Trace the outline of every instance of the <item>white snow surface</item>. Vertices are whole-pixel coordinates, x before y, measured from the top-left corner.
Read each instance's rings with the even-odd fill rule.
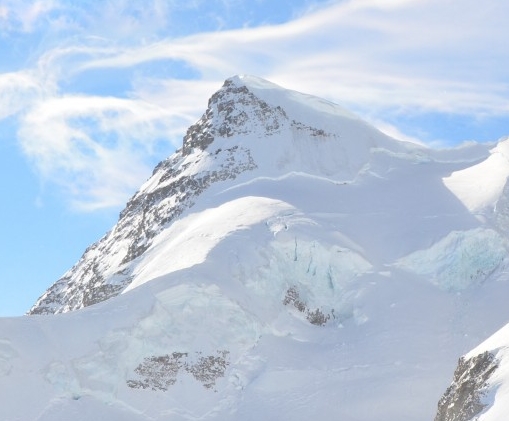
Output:
[[[491,150],[491,155],[485,160],[476,165],[454,172],[449,176],[444,178],[444,183],[461,201],[474,214],[494,208],[502,193],[509,173],[509,138],[499,142],[496,147]]]
[[[257,168],[211,185],[177,218],[159,231],[146,251],[130,263],[132,281],[122,294],[95,305],[64,314],[0,319],[0,421],[121,420],[145,421],[174,420],[265,420],[432,421],[440,397],[450,383],[457,360],[509,320],[507,256],[507,234],[491,222],[498,193],[467,201],[453,180],[483,166],[496,185],[506,184],[498,157],[506,147],[504,141],[494,149],[474,144],[441,152],[391,139],[334,104],[282,88],[250,75],[230,79],[273,107],[279,106],[288,118],[269,134],[252,124],[245,133],[217,139],[206,149],[188,154],[186,172],[210,169],[215,151],[239,145],[239,151],[255,161]],[[481,346],[507,353],[507,328]],[[104,266],[117,271],[121,243],[102,259]],[[150,192],[163,182],[157,171],[141,190]],[[498,389],[497,400],[508,402],[509,379]],[[482,421],[504,420],[500,414]]]

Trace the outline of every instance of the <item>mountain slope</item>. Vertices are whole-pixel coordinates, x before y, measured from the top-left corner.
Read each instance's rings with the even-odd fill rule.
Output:
[[[251,179],[258,176],[277,177],[292,172],[300,172],[329,178],[337,182],[350,182],[369,165],[372,148],[388,149],[395,153],[419,153],[419,149],[388,138],[337,106],[320,99],[284,90],[270,83],[251,77],[236,77],[226,81],[224,85],[210,100],[207,110],[199,121],[188,129],[181,149],[157,166],[152,177],[129,202],[120,215],[118,223],[106,236],[86,250],[80,261],[47,291],[30,310],[30,314],[60,313],[84,307],[102,301],[123,291],[132,281],[136,261],[150,246],[154,238],[169,224],[195,203],[197,197],[214,184],[236,179],[247,171]],[[356,142],[342,140],[356,137]]]
[[[459,355],[463,355],[509,319],[505,298],[509,291],[506,229],[502,219],[505,188],[473,213],[460,193],[445,180],[484,162],[490,163],[495,149],[475,144],[452,150],[437,151],[389,138],[334,104],[281,88],[255,77],[233,77],[211,99],[206,113],[187,133],[182,148],[162,163],[127,205],[114,229],[86,251],[81,260],[38,301],[31,311],[35,316],[0,320],[0,420],[90,420],[179,420],[338,419],[370,421],[431,420]]]

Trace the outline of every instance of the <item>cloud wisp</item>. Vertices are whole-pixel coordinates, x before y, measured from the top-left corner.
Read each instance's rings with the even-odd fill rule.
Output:
[[[136,189],[151,170],[147,160],[168,148],[166,144],[180,135],[183,125],[182,120],[187,121],[188,117],[176,112],[172,113],[154,104],[138,100],[98,97],[65,96],[58,98],[47,99],[34,106],[22,117],[19,137],[24,153],[32,159],[35,167],[43,179],[64,188],[72,199],[73,206],[82,210],[90,210],[119,205]]]
[[[460,5],[454,2],[438,2],[434,0],[404,0],[385,2],[372,0],[342,2],[308,16],[280,25],[198,34],[176,39],[167,39],[145,46],[123,49],[109,56],[90,60],[82,64],[81,71],[93,68],[123,68],[163,60],[182,61],[198,72],[204,80],[219,80],[228,75],[245,72],[265,76],[293,87],[334,98],[348,104],[381,108],[395,107],[454,113],[496,113],[506,114],[509,110],[506,99],[509,87],[506,69],[507,60],[503,41],[508,31],[500,20],[509,7],[493,1],[485,7],[492,13],[477,14],[478,4],[467,0]],[[493,29],[494,21],[500,21],[497,29]]]
[[[35,31],[38,17],[60,22],[61,34],[73,33],[75,37],[60,38],[54,33],[51,43],[39,53],[33,66],[0,73],[0,118],[16,114],[19,119],[19,141],[43,180],[63,187],[76,207],[87,210],[121,205],[148,174],[159,153],[171,151],[180,141],[186,127],[200,116],[206,100],[226,77],[241,73],[255,74],[292,89],[321,96],[371,117],[381,128],[404,136],[394,124],[385,121],[388,115],[393,123],[399,115],[430,113],[469,116],[509,116],[509,65],[505,45],[509,30],[503,19],[509,14],[509,4],[495,0],[488,0],[481,6],[472,0],[457,1],[449,0],[352,0],[327,2],[294,19],[279,24],[237,25],[236,29],[196,30],[184,35],[172,33],[171,28],[180,3],[155,0],[144,10],[135,10],[122,0],[109,0],[101,9],[106,18],[94,21],[82,7],[77,15],[66,15],[71,6],[54,1],[45,9],[37,9],[37,2],[25,2],[25,24],[21,12],[14,13],[12,2],[0,9],[1,28],[12,28],[8,18],[14,15],[20,29]],[[119,87],[122,77],[126,82],[113,94],[100,91],[106,82]],[[193,13],[200,14],[206,3],[196,0]],[[107,23],[115,14],[118,24],[108,29]],[[235,1],[222,1],[224,7],[233,8]],[[85,92],[83,81],[90,85],[93,92]],[[191,6],[186,4],[186,13],[191,13]]]

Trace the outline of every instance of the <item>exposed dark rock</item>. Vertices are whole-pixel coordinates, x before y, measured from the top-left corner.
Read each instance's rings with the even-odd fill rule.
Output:
[[[228,357],[229,351],[217,351],[217,355],[201,356],[201,353],[197,353],[198,357],[196,361],[190,361],[188,353],[175,352],[170,355],[156,356],[146,357],[143,362],[136,367],[135,372],[138,378],[127,380],[127,385],[132,388],[146,389],[168,391],[169,387],[175,384],[180,373],[189,373],[206,388],[210,389],[214,387],[217,380],[223,376],[229,364]]]
[[[227,359],[229,352],[227,351],[218,351],[217,355],[213,355],[201,357],[193,364],[186,365],[186,371],[192,374],[195,379],[203,384],[205,388],[213,388],[217,379],[224,376],[225,371],[229,363]]]
[[[132,388],[137,388],[167,391],[170,386],[176,383],[177,376],[183,365],[182,359],[187,357],[187,353],[173,353],[172,355],[154,356],[146,358],[141,364],[136,367],[135,373],[142,378],[134,380],[128,380],[127,385]]]
[[[132,274],[136,260],[149,249],[155,237],[185,211],[194,205],[195,199],[214,183],[234,179],[240,174],[257,168],[248,146],[239,144],[233,139],[230,146],[212,147],[216,138],[227,139],[248,134],[256,134],[255,138],[279,135],[283,128],[301,131],[310,136],[329,137],[326,132],[289,119],[284,110],[278,106],[272,106],[259,98],[244,85],[232,78],[224,83],[223,87],[210,98],[207,109],[200,119],[187,130],[181,149],[157,165],[149,182],[129,200],[115,227],[100,240],[87,249],[79,261],[41,296],[28,314],[47,314],[71,311],[103,301],[122,292],[133,280]],[[309,311],[308,318],[313,324],[320,324],[330,316],[324,315],[318,310]]]
[[[477,416],[486,408],[487,404],[482,401],[486,393],[487,383],[490,377],[497,368],[498,362],[493,355],[487,351],[470,359],[460,358],[454,374],[454,379],[438,403],[438,410],[434,421],[472,421],[477,420]]]
[[[316,325],[321,326],[325,325],[331,318],[334,318],[334,312],[326,314],[319,309],[311,310],[307,307],[306,303],[301,300],[300,295],[296,287],[294,286],[288,289],[283,300],[283,304],[292,306],[305,315],[307,320],[312,324]]]
[[[246,134],[253,128],[249,123],[262,127],[267,135],[279,129],[282,121],[288,120],[286,114],[281,107],[272,107],[258,98],[244,86],[237,86],[232,80],[227,80],[221,89],[210,98],[207,110],[197,123],[189,128],[184,138],[182,152],[183,156],[187,156],[196,148],[204,150],[212,143],[215,137],[231,137],[235,135]],[[250,113],[246,113],[246,106]]]
[[[310,136],[317,137],[329,137],[334,136],[329,133],[325,132],[323,129],[319,129],[308,126],[294,120],[292,120],[292,127],[300,131],[306,131]]]
[[[184,175],[185,167],[174,165],[161,177],[160,182],[161,187],[151,192],[140,192],[131,199],[122,213],[118,224],[120,228],[128,229],[127,224],[131,216],[141,215],[141,221],[137,224],[136,229],[131,231],[131,240],[126,254],[122,261],[122,264],[130,262],[142,254],[150,247],[152,238],[160,232],[162,228],[171,222],[185,210],[194,204],[193,198],[199,195],[212,184],[218,182],[236,178],[240,173],[255,169],[256,165],[248,150],[234,146],[213,155],[213,159],[220,162],[214,171],[205,171],[191,175]],[[171,197],[175,204],[168,208],[162,208],[163,202]],[[170,161],[176,161],[177,156]]]

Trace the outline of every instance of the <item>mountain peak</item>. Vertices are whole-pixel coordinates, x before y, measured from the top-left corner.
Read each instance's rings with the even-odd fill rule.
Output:
[[[235,76],[226,80],[223,85],[209,100],[207,110],[200,119],[188,129],[183,141],[183,154],[188,155],[194,147],[203,150],[217,137],[227,138],[240,135],[255,134],[261,136],[274,134],[288,118],[280,106],[271,106],[251,91],[256,81],[258,85],[262,85],[262,79]],[[266,81],[266,86],[270,85],[275,86]]]
[[[323,115],[327,115],[361,121],[357,116],[339,105],[323,98],[293,90],[284,88],[274,83],[258,77],[250,75],[237,75],[227,79],[224,85],[232,85],[240,88],[244,88],[260,99],[272,106],[279,106],[289,113],[292,118],[305,124],[309,122],[315,122],[317,112],[323,119]]]
[[[105,300],[122,292],[133,282],[138,261],[152,245],[155,238],[173,222],[194,207],[200,196],[214,185],[221,185],[224,190],[236,184],[262,178],[276,179],[293,174],[303,174],[324,179],[336,184],[351,183],[371,165],[374,151],[388,151],[392,154],[413,154],[416,148],[390,138],[333,103],[316,97],[281,88],[277,85],[253,76],[235,76],[226,80],[221,88],[209,99],[207,108],[201,118],[187,130],[181,149],[158,165],[152,176],[131,199],[121,213],[117,225],[99,241],[86,250],[79,262],[59,280],[36,302],[30,313],[57,313],[70,311]]]
[[[354,114],[334,103],[318,97],[287,89],[259,77],[248,75],[238,75],[226,79],[223,85],[209,100],[207,110],[199,121],[189,128],[183,142],[183,151],[186,155],[194,146],[204,150],[215,137],[231,137],[238,135],[254,134],[258,136],[269,136],[280,133],[281,128],[293,126],[313,128],[315,135],[336,132],[340,126],[355,124],[359,129],[371,132],[378,132],[375,128],[360,119]]]
[[[238,74],[240,75],[235,75],[226,79],[223,85],[233,85],[237,87],[244,87],[249,90],[263,89],[284,90],[281,86],[262,78],[256,76],[244,74]]]

